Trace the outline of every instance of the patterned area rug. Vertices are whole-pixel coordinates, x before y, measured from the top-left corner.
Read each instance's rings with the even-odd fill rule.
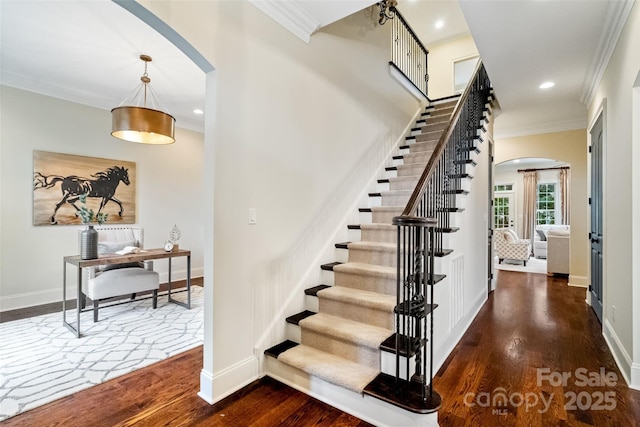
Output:
[[[532,257],[527,261],[527,265],[528,266],[524,267],[522,262],[518,261],[504,260],[502,264],[498,264],[497,257],[495,259],[494,265],[497,270],[502,270],[532,273],[547,274],[547,264],[546,259],[540,259]]]
[[[191,294],[191,311],[170,302],[164,297],[158,298],[158,308],[154,310],[150,299],[100,310],[100,321],[94,324],[91,312],[82,313],[82,337],[78,339],[62,325],[62,313],[56,313],[0,324],[0,334],[2,341],[0,348],[0,421],[52,401],[167,358],[203,344],[203,287],[193,286]],[[186,292],[171,295],[177,300],[186,301]],[[71,318],[76,319],[73,311]]]

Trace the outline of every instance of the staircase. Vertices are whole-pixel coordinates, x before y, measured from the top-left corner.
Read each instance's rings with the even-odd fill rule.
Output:
[[[267,373],[282,379],[288,377],[290,383],[306,383],[301,388],[313,395],[315,387],[325,391],[315,391],[320,397],[333,394],[332,404],[378,424],[401,425],[437,425],[438,396],[432,400],[410,398],[393,390],[399,380],[412,388],[416,373],[425,376],[423,383],[430,383],[428,372],[416,372],[416,359],[433,357],[420,349],[427,339],[418,339],[404,351],[396,351],[396,336],[404,336],[395,330],[400,318],[410,316],[398,306],[399,262],[406,254],[398,254],[398,228],[392,220],[404,214],[416,188],[424,185],[424,174],[434,154],[442,156],[441,139],[443,131],[447,131],[459,97],[455,96],[433,103],[420,116],[390,165],[386,169],[387,176],[378,180],[379,191],[369,193],[369,207],[360,208],[361,216],[370,216],[370,221],[348,226],[353,241],[336,243],[337,261],[322,265],[324,282],[305,290],[307,301],[306,310],[286,318],[289,339],[266,350]],[[472,154],[479,153],[477,131],[474,127],[473,137],[465,147],[466,155],[455,157],[455,172],[448,172],[444,197],[450,202],[438,205],[434,215],[438,220],[435,243],[429,252],[440,258],[448,256],[453,250],[446,248],[447,236],[460,230],[451,220],[452,216],[465,210],[461,206],[468,191],[468,182],[474,177],[469,173],[476,164]],[[362,396],[369,402],[378,401],[385,415],[371,415],[371,408],[353,410],[353,405],[361,405],[353,396]],[[420,328],[427,329],[434,322],[426,318],[438,307],[432,302],[422,306]],[[431,288],[446,279],[445,274],[434,274],[425,280]],[[337,395],[339,389],[355,392]],[[410,421],[400,421],[408,415]]]

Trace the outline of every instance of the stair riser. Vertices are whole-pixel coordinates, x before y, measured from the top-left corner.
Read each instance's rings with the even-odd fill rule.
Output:
[[[334,255],[335,253],[335,261],[343,263],[348,262],[349,256],[349,252],[351,252],[347,249],[341,248],[335,248]]]
[[[394,317],[392,312],[387,312],[377,309],[360,305],[355,305],[349,302],[325,299],[320,294],[319,298],[319,310],[323,313],[371,325],[385,328],[390,330],[394,328]]]
[[[441,132],[448,126],[449,122],[444,116],[442,119],[439,118],[432,121],[428,121],[425,125],[420,128],[420,133],[426,133],[430,132],[437,131]]]
[[[378,211],[374,211],[372,215],[372,223],[392,224],[392,217],[401,215],[402,211],[403,211],[404,207],[391,211],[387,212],[387,211],[382,212]]]
[[[384,182],[386,183],[377,183],[376,186],[376,192],[379,192],[390,191],[390,183]]]
[[[399,167],[397,171],[397,176],[400,177],[416,176],[420,176],[424,170],[426,164],[411,164],[405,165]]]
[[[437,144],[438,140],[432,140],[434,141],[424,142],[417,142],[413,144],[410,145],[410,149],[411,153],[417,153],[421,152],[428,151],[432,152],[435,148]]]
[[[301,342],[301,330],[299,326],[287,322],[286,326],[285,335],[286,333],[286,338],[290,340],[298,343]]]
[[[319,300],[317,296],[307,295],[305,295],[305,309],[311,311],[316,312],[316,314],[319,310]],[[299,342],[301,341],[297,341],[295,342]]]
[[[347,235],[348,239],[346,240],[351,241],[361,241],[361,230],[355,230],[349,229]],[[369,219],[370,220],[362,223],[371,223],[370,219],[371,217],[371,213],[361,213],[361,219],[364,215],[368,215]]]
[[[432,155],[433,151],[431,150],[427,150],[423,151],[418,151],[409,155],[405,155],[403,159],[403,164],[407,164],[424,163],[428,162]]]
[[[387,230],[365,230],[367,229],[361,231],[362,241],[367,241],[383,243],[396,243],[397,237],[397,233],[396,228],[391,228]]]
[[[378,370],[380,369],[380,358],[378,349],[362,346],[352,342],[347,342],[329,335],[313,330],[301,326],[302,331],[302,338],[301,343],[344,358]]]
[[[396,357],[394,353],[387,352],[385,351],[381,351],[381,371],[389,375],[396,376]],[[407,380],[407,375],[406,371],[407,365],[407,357],[400,357],[399,361],[400,371],[400,378]],[[415,356],[409,359],[409,373],[408,377],[410,378],[415,372]]]
[[[439,140],[442,133],[441,131],[431,131],[433,132],[422,133],[418,135],[415,135],[415,143],[425,142],[430,141],[437,141]]]
[[[370,212],[359,212],[359,216],[358,214],[360,224],[371,224],[372,222],[372,213]],[[357,230],[349,230],[348,235],[349,236],[348,241],[359,241],[361,240],[359,232],[357,235],[357,239],[351,236],[355,234],[351,232],[354,231],[359,231]]]
[[[321,272],[321,283],[331,286],[335,285],[335,275],[333,271],[329,271],[323,270]]]
[[[389,191],[404,190],[408,190],[413,191],[420,177],[416,176],[417,177],[411,177],[412,179],[399,180],[395,181],[390,181],[389,186]]]
[[[390,193],[386,193],[382,195],[381,199],[381,206],[400,206],[405,207],[411,195],[406,192],[399,192],[398,194]]]
[[[397,250],[390,251],[384,250],[368,250],[357,248],[359,249],[349,249],[349,262],[355,262],[393,267],[397,267]]]
[[[373,276],[334,271],[334,283],[340,286],[344,286],[356,289],[382,293],[389,295],[396,295],[396,276],[391,276],[387,277]]]

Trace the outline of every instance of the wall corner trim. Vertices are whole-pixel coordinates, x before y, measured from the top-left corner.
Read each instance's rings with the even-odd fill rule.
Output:
[[[588,69],[583,82],[580,101],[587,105],[591,103],[613,53],[615,47],[634,4],[632,1],[621,1],[619,2],[611,2],[605,17],[605,25],[600,39],[591,63]]]
[[[318,21],[308,13],[294,0],[271,1],[257,0],[249,0],[250,3],[309,45],[311,35],[319,29],[321,25]]]
[[[256,357],[251,356],[214,374],[202,369],[200,376],[200,390],[197,395],[210,404],[214,404],[242,388],[255,380],[259,377],[259,362]]]

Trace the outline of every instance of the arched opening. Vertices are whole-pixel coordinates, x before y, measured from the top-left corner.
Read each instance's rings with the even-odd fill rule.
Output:
[[[570,164],[557,159],[528,157],[508,160],[495,165],[493,196],[493,219],[495,234],[494,256],[496,269],[538,273],[569,274],[569,254],[565,253],[562,261],[555,254],[552,260],[552,270],[556,269],[561,271],[550,271],[548,267],[548,234],[560,234],[555,230],[566,230],[566,241],[560,242],[568,247],[569,240],[571,187],[570,182]],[[501,242],[502,233],[512,230]],[[525,251],[523,241],[528,241],[528,250]],[[552,244],[557,245],[555,239]]]

